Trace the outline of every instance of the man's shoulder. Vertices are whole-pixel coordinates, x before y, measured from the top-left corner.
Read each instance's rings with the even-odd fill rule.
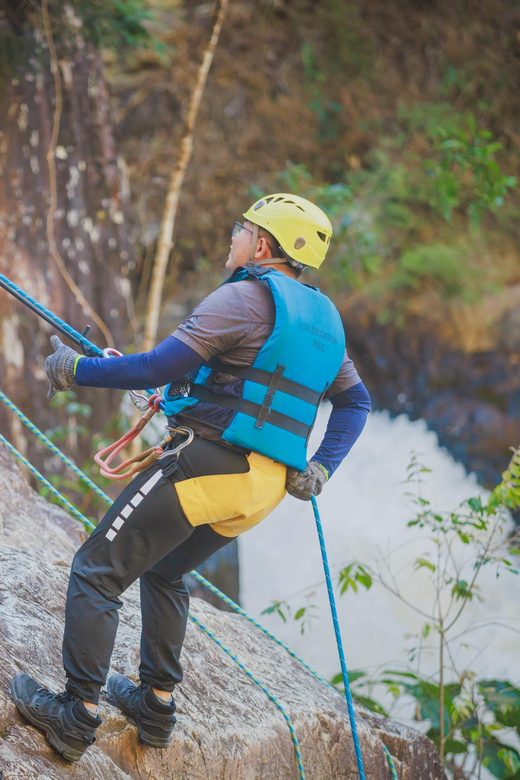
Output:
[[[206,310],[213,309],[225,312],[229,315],[246,312],[261,314],[266,308],[269,312],[273,306],[272,296],[267,285],[260,284],[254,280],[241,280],[235,282],[222,284],[206,297],[198,306]]]

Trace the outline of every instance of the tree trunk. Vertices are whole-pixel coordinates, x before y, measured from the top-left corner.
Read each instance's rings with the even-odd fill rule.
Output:
[[[55,165],[57,200],[52,222],[56,247],[68,275],[110,331],[117,346],[123,344],[127,318],[126,299],[130,294],[129,274],[135,264],[125,218],[125,186],[112,135],[107,88],[99,55],[82,39],[80,20],[74,20],[78,26],[67,31],[66,25],[59,25],[58,69],[63,99],[56,150],[50,165]],[[103,348],[106,340],[92,321],[92,313],[81,309],[71,284],[65,280],[52,253],[52,238],[45,224],[52,204],[48,154],[56,108],[56,82],[43,25],[24,23],[15,42],[17,66],[3,77],[0,102],[0,271],[81,332],[87,323],[93,325],[90,337]],[[0,289],[0,387],[40,428],[47,429],[60,424],[69,425],[64,410],[51,409],[46,398],[45,356],[50,353],[49,338],[53,329]],[[119,402],[120,394],[109,391],[80,389],[78,400],[93,407],[87,434],[76,437],[69,430],[68,453],[82,461],[90,451],[90,434],[101,429]],[[2,407],[0,411],[0,428],[20,449],[28,451],[28,440],[19,423]]]

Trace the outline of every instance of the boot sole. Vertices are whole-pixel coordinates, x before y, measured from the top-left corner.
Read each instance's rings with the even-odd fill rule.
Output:
[[[11,684],[11,693],[16,706],[19,711],[29,723],[45,733],[46,738],[52,748],[68,761],[73,762],[78,761],[83,755],[85,751],[79,751],[71,747],[62,741],[56,732],[44,720],[40,720],[28,711],[18,689],[19,680],[15,677]]]
[[[157,749],[164,749],[169,747],[172,741],[171,737],[162,739],[156,736],[148,734],[133,714],[125,709],[113,694],[109,691],[107,697],[107,701],[122,712],[136,724],[138,735],[141,741],[146,744]]]

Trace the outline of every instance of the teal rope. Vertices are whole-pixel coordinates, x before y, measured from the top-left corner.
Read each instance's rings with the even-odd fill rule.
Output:
[[[276,698],[220,641],[216,636],[193,615],[189,613],[190,619],[220,647],[239,667],[266,695],[275,705],[282,714],[288,726],[294,746],[299,770],[299,777],[304,780],[305,776],[299,744],[294,728],[290,719],[283,707]]]
[[[30,431],[64,463],[71,469],[73,473],[97,495],[108,503],[112,503],[111,499],[83,472],[78,468],[74,462],[70,459],[41,431],[37,427],[28,417],[0,390],[0,399],[26,426]]]
[[[268,697],[279,709],[287,723],[295,749],[301,780],[305,777],[299,745],[293,725],[283,707],[261,682],[222,644],[212,632],[190,613],[190,618],[223,650]],[[42,482],[63,505],[78,519],[88,527],[95,528],[95,526],[70,503],[6,438],[0,433],[0,442],[4,443],[8,450],[26,466],[33,475]],[[20,412],[19,417],[35,433],[43,441],[47,438]],[[60,453],[61,458],[65,463],[74,467],[74,472],[89,480],[63,453]],[[108,504],[112,503],[108,496],[98,489],[101,496]],[[16,413],[17,409],[10,401],[7,405]],[[8,398],[0,390],[0,399]],[[52,444],[52,449],[58,449]],[[202,576],[202,580],[206,581]]]
[[[399,780],[395,766],[391,755],[387,747],[383,743],[383,750],[384,752],[390,767],[391,775],[392,780]]]
[[[190,574],[207,588],[211,592],[257,628],[265,635],[281,647],[292,657],[296,660],[319,681],[344,700],[339,690],[328,681],[322,677],[314,670],[283,642],[279,639],[252,617],[235,602],[221,591],[215,586],[196,571],[194,570]],[[383,749],[390,767],[392,780],[398,780],[396,769],[391,754],[383,743]]]
[[[194,569],[191,574],[196,580],[259,630],[271,640],[284,649],[287,653],[301,664],[310,674],[337,694],[342,696],[338,689],[320,675],[282,641],[251,616],[241,607]],[[112,505],[112,499],[76,466],[74,462],[69,458],[35,426],[8,397],[0,389],[0,399],[22,422],[44,444],[68,466],[79,479],[96,493],[108,505]],[[0,439],[15,456],[20,459],[33,475],[42,482],[59,501],[78,519],[92,530],[95,526],[59,493],[1,434]],[[392,774],[392,778],[397,777],[391,756],[385,747]]]
[[[293,651],[284,643],[252,617],[241,607],[194,569],[191,574],[196,580],[225,603],[287,652],[317,679],[336,693],[341,696],[339,691],[309,666]],[[32,433],[67,465],[79,479],[96,493],[108,505],[112,505],[112,499],[78,468],[74,462],[69,458],[35,426],[12,401],[0,390],[0,399],[28,428]]]
[[[15,457],[22,462],[25,467],[40,481],[44,484],[47,488],[68,510],[88,528],[94,529],[95,525],[80,512],[44,477],[37,470],[4,436],[0,433],[0,440]]]
[[[292,657],[296,660],[317,679],[331,689],[343,699],[340,692],[314,670],[300,657],[284,643],[252,617],[245,610],[206,579],[198,572],[194,570],[190,574],[211,592],[258,629],[271,640],[281,647]]]
[[[34,425],[12,401],[0,390],[0,399],[21,421],[33,434],[68,466],[77,477],[81,481],[91,489],[108,505],[112,505],[112,499],[87,476],[77,466],[72,460],[68,457]],[[340,692],[314,670],[300,657],[284,643],[252,617],[241,607],[194,569],[191,574],[196,580],[225,603],[287,652],[317,679],[336,693],[341,696]]]

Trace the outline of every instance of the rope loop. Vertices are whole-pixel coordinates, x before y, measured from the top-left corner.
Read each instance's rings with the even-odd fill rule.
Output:
[[[156,414],[161,412],[161,404],[163,399],[159,393],[154,393],[148,398],[148,402],[149,408],[153,410]]]

